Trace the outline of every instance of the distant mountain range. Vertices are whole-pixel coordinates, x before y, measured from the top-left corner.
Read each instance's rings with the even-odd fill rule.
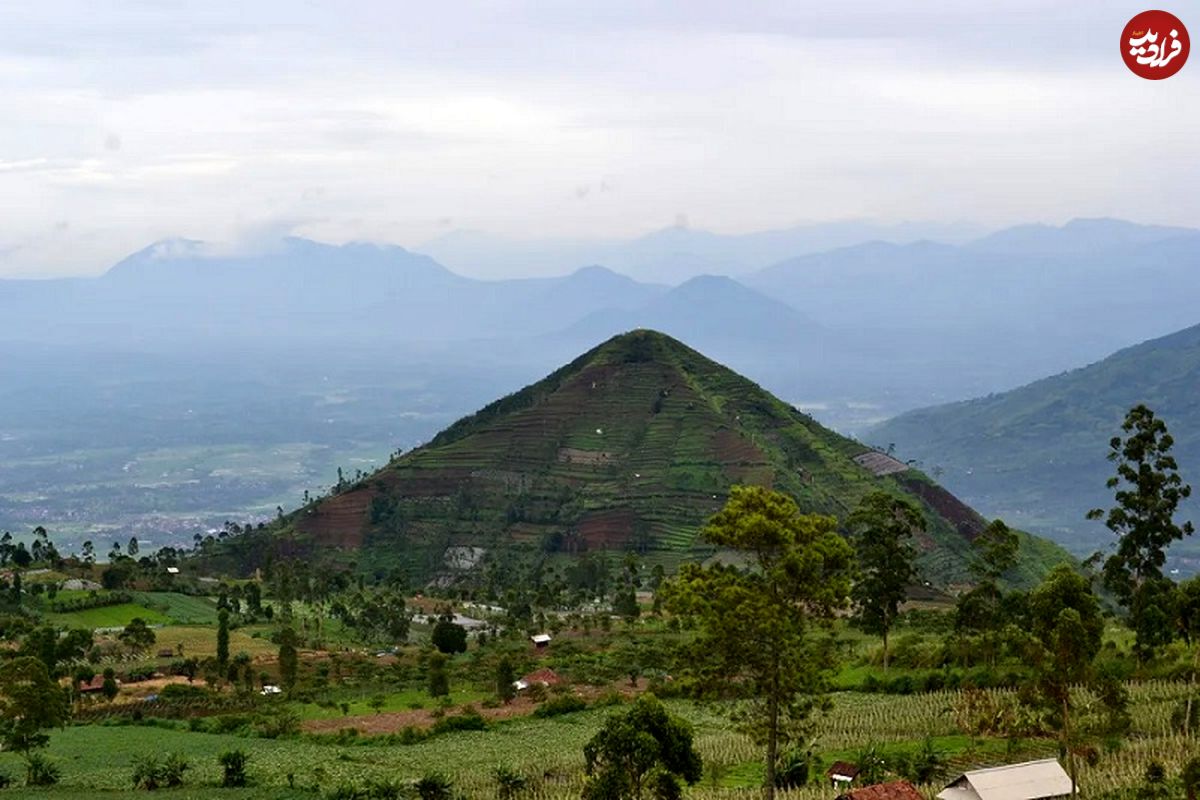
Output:
[[[886,224],[855,220],[842,222],[812,224],[739,235],[722,235],[678,225],[629,240],[600,241],[560,239],[520,240],[474,231],[454,231],[425,243],[419,248],[460,274],[477,276],[554,275],[566,273],[584,264],[601,264],[642,281],[676,284],[701,275],[739,276],[796,256],[871,241],[903,243],[925,240],[959,243],[974,239],[986,233],[982,227],[965,223],[910,223]]]
[[[642,284],[599,267],[580,269],[565,277],[484,282],[456,275],[428,257],[396,247],[366,244],[328,245],[290,237],[269,251],[239,256],[213,255],[202,243],[177,240],[159,242],[121,261],[100,278],[47,281],[0,281],[0,310],[11,317],[56,320],[51,334],[69,338],[111,326],[104,334],[135,344],[141,335],[218,339],[270,338],[285,341],[436,341],[511,337],[549,331],[570,324],[598,307],[631,308],[665,291],[666,287]],[[8,335],[19,335],[23,329],[9,329]]]
[[[935,231],[850,224],[728,238],[678,227],[568,263],[559,276],[484,280],[449,269],[432,256],[374,244],[331,245],[293,238],[251,253],[230,253],[184,238],[159,242],[125,259],[99,278],[0,281],[0,363],[26,365],[0,384],[0,486],[23,486],[0,494],[0,529],[66,520],[76,528],[107,521],[127,500],[107,502],[102,488],[113,463],[121,470],[158,440],[179,450],[220,440],[258,453],[266,443],[309,453],[302,466],[229,492],[221,469],[190,462],[203,483],[185,483],[189,514],[232,514],[254,496],[254,508],[271,508],[335,468],[335,443],[353,441],[354,458],[379,458],[397,445],[412,446],[485,399],[512,391],[597,342],[635,327],[662,330],[704,351],[844,433],[857,433],[903,411],[1000,391],[1102,358],[1115,350],[1195,323],[1194,297],[1200,295],[1200,232],[1110,220],[1077,220],[1060,227],[1024,225],[972,240],[951,225],[943,242],[908,240]],[[152,479],[127,471],[139,509],[161,516],[112,522],[125,532],[177,509]],[[656,254],[689,266],[685,279],[656,282],[623,275]],[[59,496],[38,491],[56,480],[75,488]],[[689,274],[724,264],[738,277]],[[849,242],[851,246],[817,253],[808,248]],[[879,234],[895,241],[855,241]]]
[[[602,251],[627,267],[632,256],[688,252],[711,266],[728,265],[742,277],[693,276],[677,284],[638,281],[607,265],[581,263],[562,276],[482,281],[451,271],[430,257],[392,246],[361,244],[334,246],[292,238],[267,251],[229,257],[188,239],[162,241],[125,259],[99,278],[43,281],[0,281],[1,340],[104,343],[135,348],[238,346],[394,348],[421,344],[441,356],[463,347],[544,368],[581,346],[632,327],[653,327],[699,344],[793,396],[812,395],[814,383],[895,409],[996,391],[1101,357],[1120,347],[1191,323],[1191,298],[1200,290],[1200,232],[1112,220],[1076,220],[1062,227],[1020,226],[962,244],[871,242],[790,258],[758,270],[754,266],[780,253],[885,230],[862,222],[729,237],[676,228]],[[897,239],[918,231],[910,226],[885,229]]]
[[[432,441],[340,491],[293,512],[282,529],[254,534],[249,541],[228,543],[229,555],[244,572],[277,552],[309,555],[312,559],[343,562],[352,557],[360,571],[403,567],[415,583],[446,579],[466,552],[476,564],[485,552],[499,564],[513,547],[576,555],[596,551],[651,551],[667,563],[712,554],[697,538],[704,521],[721,506],[734,484],[768,485],[794,496],[804,511],[845,517],[869,491],[881,490],[909,498],[923,509],[928,529],[918,540],[924,577],[940,587],[966,580],[972,539],[987,523],[977,514],[919,472],[830,431],[746,379],[666,335],[641,329],[612,338],[536,383],[492,403],[439,433]],[[1014,580],[1031,583],[1066,554],[1048,543],[1025,536]]]
[[[1183,478],[1192,484],[1200,499],[1200,325],[1120,351],[1102,361],[997,395],[906,413],[868,432],[868,441],[894,445],[899,458],[916,458],[953,491],[987,514],[1057,540],[1083,556],[1109,545],[1113,537],[1101,523],[1084,521],[1089,508],[1110,508],[1114,498],[1105,483],[1115,469],[1106,459],[1109,439],[1117,434],[1125,414],[1134,404],[1146,403],[1166,422],[1175,441],[1175,453]],[[1189,571],[1200,571],[1200,540],[1182,543],[1173,549],[1173,564]],[[1200,503],[1195,498],[1182,506],[1180,518],[1200,521]]]
[[[1193,298],[1200,295],[1200,230],[1135,225],[1117,220],[1076,220],[1062,227],[1021,226],[959,246],[928,242],[899,245],[875,242],[792,259],[742,278],[747,285],[790,305],[825,327],[842,329],[847,340],[864,349],[876,348],[883,370],[893,357],[917,380],[937,388],[945,399],[982,394],[997,391],[1102,358],[1120,347],[1177,330],[1196,321]]]

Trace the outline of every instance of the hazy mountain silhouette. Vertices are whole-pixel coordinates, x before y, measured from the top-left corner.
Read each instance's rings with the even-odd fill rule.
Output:
[[[868,441],[894,444],[902,457],[920,459],[928,470],[937,464],[943,483],[982,510],[1058,540],[1083,556],[1111,543],[1111,536],[1101,523],[1084,521],[1086,510],[1112,505],[1112,492],[1104,486],[1115,467],[1106,459],[1109,439],[1120,434],[1120,425],[1129,408],[1145,402],[1168,424],[1183,478],[1200,488],[1200,408],[1195,399],[1200,380],[1200,326],[1193,327],[1122,350],[1098,362],[1000,394],[906,413],[869,431]],[[1192,570],[1200,566],[1200,542],[1187,542],[1174,549],[1176,556],[1190,554]],[[1196,519],[1200,504],[1188,500],[1180,517]]]

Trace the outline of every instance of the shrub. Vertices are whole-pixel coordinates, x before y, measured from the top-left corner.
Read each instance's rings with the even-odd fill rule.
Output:
[[[907,766],[906,770],[895,770],[913,782],[920,784],[930,784],[941,778],[946,767],[946,755],[936,747],[931,737],[927,736],[923,742],[922,746],[912,757]]]
[[[450,779],[439,773],[428,773],[416,782],[415,789],[420,800],[451,800],[453,784]]]
[[[207,689],[196,684],[169,684],[160,689],[159,696],[163,701],[178,702],[201,701],[214,697],[214,693]]]
[[[136,668],[127,671],[124,677],[125,683],[134,683],[147,681],[154,677],[156,670],[152,667]]]
[[[58,783],[61,776],[61,771],[57,766],[43,755],[36,753],[31,753],[26,760],[26,786],[50,786]]]
[[[246,732],[251,726],[252,719],[246,715],[220,715],[210,719],[208,728],[208,732],[219,734],[234,734]]]
[[[431,729],[434,734],[438,734],[457,731],[484,730],[488,727],[486,721],[477,711],[470,710],[456,716],[443,717],[436,722]]]
[[[782,789],[792,789],[802,787],[808,780],[815,763],[815,757],[811,749],[805,750],[796,748],[783,755],[777,768],[775,780],[776,787]]]
[[[400,800],[406,796],[406,787],[404,783],[399,781],[390,781],[385,779],[369,780],[365,786],[366,797],[372,800]]]
[[[334,737],[335,741],[339,744],[355,744],[359,737],[360,732],[357,728],[351,727],[346,727],[338,730]]]
[[[601,708],[614,706],[623,704],[626,700],[620,693],[614,690],[608,690],[596,698],[591,705],[594,708]],[[656,696],[661,696],[656,693]]]
[[[172,753],[165,760],[162,766],[161,777],[163,785],[169,788],[176,788],[183,785],[183,775],[190,767],[190,763],[182,754]]]
[[[330,792],[325,796],[327,800],[400,800],[408,795],[404,784],[400,782],[381,780],[367,782],[364,786],[341,785]]]
[[[396,741],[400,744],[405,745],[417,744],[428,738],[427,734],[423,730],[413,726],[406,726],[398,732],[395,736]]]
[[[547,718],[587,710],[588,704],[581,698],[574,695],[563,695],[552,699],[540,706],[533,712],[533,716],[540,718]]]
[[[497,792],[498,800],[513,800],[527,788],[528,784],[527,778],[519,772],[503,765],[495,768],[493,773],[497,786]]]
[[[271,712],[261,714],[255,719],[254,730],[260,737],[273,739],[296,734],[300,729],[300,720],[297,714],[285,708],[281,708]]]
[[[223,768],[222,786],[228,788],[244,787],[248,783],[246,771],[246,766],[248,759],[246,753],[240,750],[233,750],[222,753],[218,758],[218,762]]]
[[[923,682],[923,691],[928,692],[937,691],[944,688],[946,681],[945,676],[939,672],[931,672],[926,675]]]
[[[156,790],[160,785],[161,766],[156,755],[146,755],[135,760],[131,778],[134,789]]]

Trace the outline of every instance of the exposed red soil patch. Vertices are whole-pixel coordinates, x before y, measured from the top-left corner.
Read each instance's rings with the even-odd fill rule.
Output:
[[[367,735],[394,733],[409,727],[424,729],[431,727],[436,721],[432,711],[427,709],[412,710],[304,721],[302,730],[315,733],[335,733],[346,728],[354,728]],[[529,715],[540,705],[527,697],[519,696],[510,703],[494,708],[478,708],[479,714],[489,721]],[[452,711],[449,715],[457,713]]]
[[[589,549],[600,549],[623,546],[631,537],[638,519],[637,515],[632,509],[621,508],[594,512],[585,516],[579,520],[576,530],[578,535],[586,544]]]
[[[535,523],[516,523],[510,525],[507,532],[512,541],[524,543],[535,543],[540,542],[548,530],[550,530],[554,527]]]
[[[463,467],[416,467],[410,466],[399,472],[388,471],[380,481],[394,493],[396,489],[402,488],[404,496],[410,498],[433,498],[453,496],[464,484],[473,482],[474,477],[484,472]]]
[[[363,541],[363,531],[371,501],[376,494],[376,489],[369,487],[351,490],[326,500],[303,512],[297,525],[298,530],[313,537],[324,547],[335,547],[345,549],[359,548]]]
[[[335,718],[305,721],[301,727],[305,732],[320,733],[335,733],[346,728],[354,728],[367,735],[396,733],[408,727],[423,729],[431,727],[436,721],[432,711],[427,709],[414,710],[364,715],[355,715]],[[531,715],[540,704],[524,694],[516,697],[511,703],[494,708],[476,708],[480,715],[490,721]],[[589,701],[614,690],[627,699],[647,690],[648,682],[640,678],[634,686],[627,681],[619,681],[609,686],[598,687],[592,686],[574,688],[573,693]],[[459,711],[451,710],[447,715],[456,715]]]
[[[902,486],[919,497],[940,515],[952,523],[959,534],[970,542],[986,528],[986,522],[979,514],[942,487],[913,478],[902,478],[898,479]]]
[[[538,683],[547,686],[553,686],[558,685],[563,681],[558,674],[548,667],[543,667],[522,677],[521,680],[527,684],[531,685]]]

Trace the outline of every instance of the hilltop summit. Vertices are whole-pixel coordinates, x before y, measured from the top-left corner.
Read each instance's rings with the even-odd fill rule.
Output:
[[[609,339],[540,381],[496,401],[450,426],[429,442],[363,480],[294,513],[283,538],[290,553],[355,553],[358,565],[403,565],[416,580],[428,580],[448,563],[447,553],[517,547],[572,554],[608,550],[635,550],[671,562],[710,554],[697,535],[706,519],[722,505],[732,485],[768,485],[793,495],[805,511],[844,517],[867,492],[882,489],[910,497],[922,506],[930,525],[920,543],[922,564],[931,581],[945,585],[965,580],[971,540],[985,523],[980,516],[914,469],[829,430],[746,379],[664,334],[636,329]],[[1030,577],[1041,570],[1046,551],[1029,538],[1024,568]]]

